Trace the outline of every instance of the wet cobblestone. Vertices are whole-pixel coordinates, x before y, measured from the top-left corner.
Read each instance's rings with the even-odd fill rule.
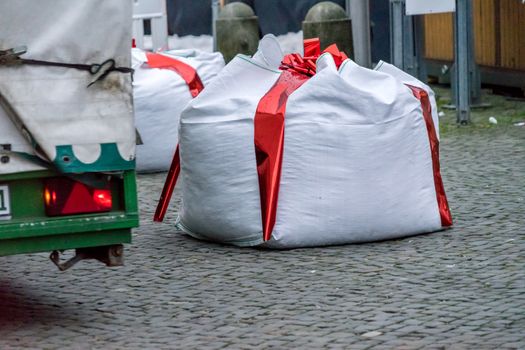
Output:
[[[83,262],[65,273],[58,272],[48,260],[48,254],[0,257],[0,348],[89,349],[155,348],[198,349],[363,349],[378,348],[417,349],[524,349],[525,342],[525,128],[509,126],[489,130],[449,130],[444,133],[441,146],[442,172],[455,223],[453,230],[385,242],[324,248],[271,251],[243,249],[198,241],[178,233],[173,226],[179,199],[177,194],[164,224],[154,224],[151,219],[165,174],[142,175],[138,178],[142,226],[134,231],[133,244],[126,247],[126,267],[110,269],[96,262]]]

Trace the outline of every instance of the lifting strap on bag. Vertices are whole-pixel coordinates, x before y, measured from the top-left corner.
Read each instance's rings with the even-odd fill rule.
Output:
[[[148,61],[148,65],[152,68],[167,69],[172,70],[179,74],[182,78],[187,84],[191,93],[192,97],[195,97],[203,90],[204,86],[197,72],[194,68],[187,64],[183,62],[173,58],[160,54],[147,52],[146,54]]]
[[[420,101],[423,113],[423,116],[428,134],[429,139],[435,188],[438,206],[441,220],[441,224],[443,228],[452,226],[452,218],[445,192],[440,172],[439,153],[439,142],[431,113],[431,107],[428,94],[424,89],[415,86],[407,85],[411,90],[414,96]]]
[[[189,88],[192,97],[195,97],[203,90],[204,86],[195,69],[189,65],[185,63],[170,57],[161,54],[151,53],[146,53],[148,61],[148,65],[152,68],[169,69],[178,73],[186,82]],[[180,171],[180,164],[179,147],[178,144],[162,191],[156,211],[154,215],[154,221],[158,222],[162,222],[167,211]]]
[[[254,119],[254,138],[259,184],[261,207],[261,211],[263,223],[263,237],[264,241],[268,241],[271,237],[272,231],[275,224],[277,203],[278,199],[284,143],[284,127],[286,104],[289,96],[305,82],[309,79],[309,76],[298,73],[292,70],[285,70],[281,74],[278,80],[259,102]]]

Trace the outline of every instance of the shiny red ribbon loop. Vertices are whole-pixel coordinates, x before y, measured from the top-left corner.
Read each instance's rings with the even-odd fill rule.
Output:
[[[302,57],[298,54],[290,54],[285,56],[281,64],[280,69],[285,70],[291,70],[310,77],[316,74],[316,62],[320,55],[327,53],[331,54],[334,59],[337,68],[339,68],[343,61],[349,57],[344,52],[340,52],[336,44],[331,45],[321,52],[320,42],[319,38],[313,38],[304,40],[304,56]]]
[[[423,115],[429,137],[433,171],[436,195],[441,221],[442,227],[448,227],[452,225],[452,218],[445,192],[440,172],[439,153],[439,142],[433,119],[431,113],[431,107],[428,94],[425,90],[415,86],[407,85],[412,91],[415,97],[420,101],[423,112]]]
[[[179,74],[187,84],[191,93],[192,97],[195,97],[203,90],[204,86],[197,72],[194,68],[187,64],[183,62],[167,56],[160,54],[147,52],[146,55],[148,60],[148,64],[151,68],[155,68],[166,69],[172,70]]]

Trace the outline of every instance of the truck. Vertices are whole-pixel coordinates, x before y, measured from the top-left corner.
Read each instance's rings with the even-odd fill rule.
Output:
[[[0,2],[0,256],[51,251],[50,257],[60,270],[66,270],[82,259],[96,258],[109,266],[123,265],[123,244],[131,242],[131,230],[139,224],[135,167],[136,134],[133,117],[131,60],[132,0],[92,0],[77,2],[66,0],[19,0],[15,2]],[[62,261],[61,252],[68,249],[75,249],[75,255],[67,261]]]

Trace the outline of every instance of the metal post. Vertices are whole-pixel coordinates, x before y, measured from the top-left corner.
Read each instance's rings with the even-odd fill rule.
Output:
[[[349,0],[345,0],[345,8],[348,18],[352,18],[351,16],[350,3],[353,1]]]
[[[405,0],[390,0],[390,20],[391,60],[392,64],[424,82],[427,78],[425,64],[423,56],[424,44],[423,24],[421,16],[405,15]]]
[[[403,21],[402,19],[403,27],[403,43],[402,47],[403,53],[403,70],[413,76],[417,78],[417,62],[415,58],[416,55],[415,50],[414,29],[413,16],[408,16],[404,15],[405,9],[403,9]]]
[[[414,16],[414,29],[415,47],[417,70],[417,78],[425,83],[426,83],[428,78],[425,59],[424,56],[425,45],[424,22],[424,16]]]
[[[472,3],[469,1],[468,8],[468,42],[469,40],[468,49],[469,79],[470,95],[470,102],[471,106],[475,106],[486,107],[491,105],[483,102],[482,104],[481,97],[481,81],[479,68],[476,62],[473,23]]]
[[[469,29],[470,31],[468,17],[470,16],[471,8],[471,0],[456,0],[455,25],[455,60],[456,72],[455,87],[457,118],[457,122],[461,124],[467,124],[470,120],[470,104],[469,97],[470,93],[469,64],[468,60],[469,56]]]
[[[403,28],[404,6],[404,0],[390,0],[390,27],[391,25],[390,37],[391,63],[400,69],[404,69],[403,54]]]
[[[212,27],[213,47],[213,51],[217,51],[217,39],[216,20],[218,19],[219,15],[220,4],[220,0],[212,0],[212,5],[211,3],[212,9]]]
[[[371,59],[371,50],[370,25],[369,0],[355,0],[351,1],[347,0],[347,13],[349,10],[352,26],[354,53],[356,63],[365,67],[371,67],[372,64]]]

